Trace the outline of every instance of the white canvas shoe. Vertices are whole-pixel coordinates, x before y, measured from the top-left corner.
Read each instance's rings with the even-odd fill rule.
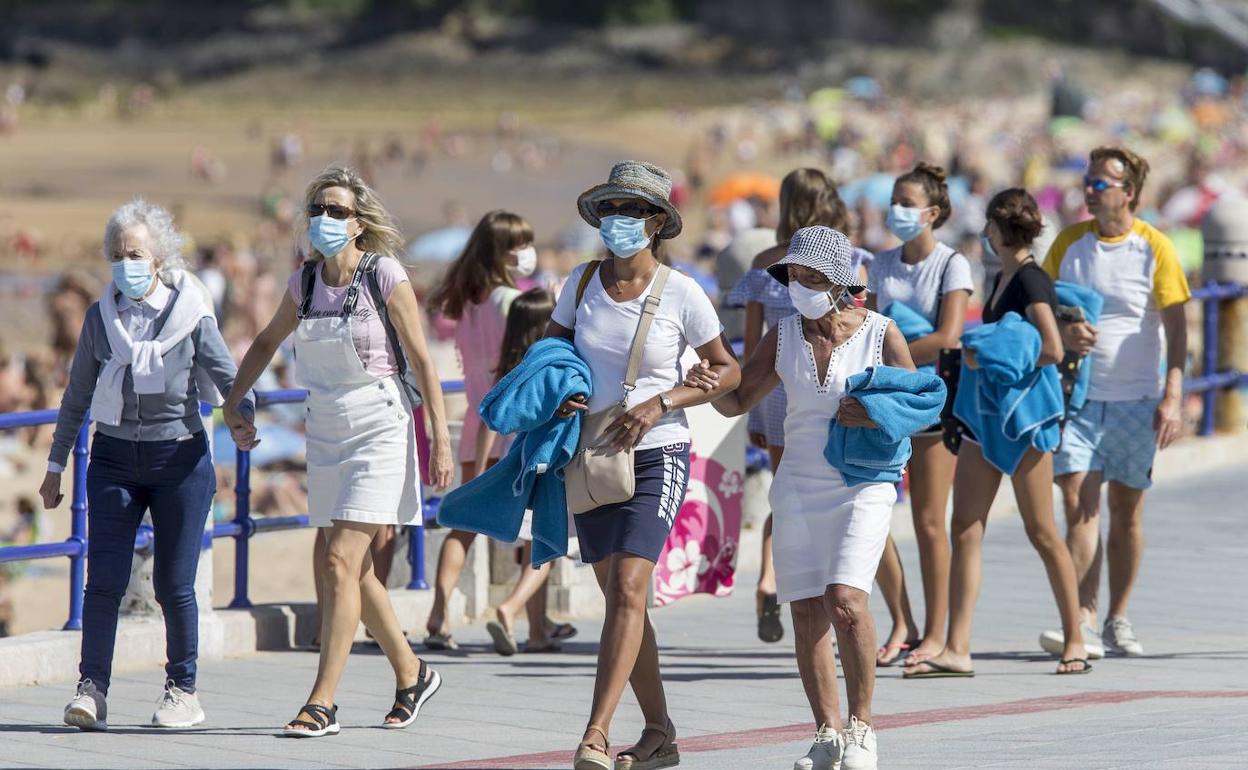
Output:
[[[156,727],[171,728],[190,728],[205,721],[205,715],[195,693],[185,691],[175,685],[172,680],[167,680],[165,689],[152,718],[152,725]]]
[[[842,737],[844,748],[841,766],[841,770],[878,770],[877,740],[873,728],[869,725],[859,721],[856,717],[851,717],[850,723],[843,732]]]
[[[1080,629],[1086,652],[1086,657],[1090,660],[1102,659],[1105,655],[1105,647],[1100,635],[1094,628],[1086,623],[1082,623]],[[1050,654],[1061,658],[1064,648],[1064,634],[1059,630],[1046,630],[1040,635],[1039,642],[1042,649]]]
[[[78,683],[75,697],[65,706],[63,719],[66,724],[77,727],[84,731],[104,731],[108,729],[107,718],[107,707],[105,696],[97,690],[93,682],[87,678]]]
[[[1104,625],[1103,636],[1106,651],[1115,655],[1140,656],[1144,654],[1144,649],[1136,637],[1131,622],[1125,617],[1117,616],[1107,618]]]
[[[811,747],[807,754],[795,762],[793,770],[841,770],[841,761],[844,748],[840,733],[827,725],[819,727]]]

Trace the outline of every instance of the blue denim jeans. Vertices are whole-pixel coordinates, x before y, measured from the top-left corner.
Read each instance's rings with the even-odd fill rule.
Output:
[[[120,604],[130,578],[136,532],[146,511],[151,510],[154,535],[154,594],[162,609],[166,625],[167,677],[183,690],[195,690],[198,635],[198,610],[194,588],[205,523],[216,490],[215,472],[204,431],[181,440],[136,442],[95,434],[87,476],[88,520],[87,580],[84,598],[80,674],[105,694],[109,687]]]

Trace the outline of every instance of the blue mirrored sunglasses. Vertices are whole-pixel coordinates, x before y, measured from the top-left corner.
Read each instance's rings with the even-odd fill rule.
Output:
[[[1113,181],[1100,178],[1094,178],[1087,176],[1083,176],[1083,183],[1085,188],[1090,187],[1094,192],[1101,193],[1111,188],[1124,188],[1126,183],[1121,181]]]

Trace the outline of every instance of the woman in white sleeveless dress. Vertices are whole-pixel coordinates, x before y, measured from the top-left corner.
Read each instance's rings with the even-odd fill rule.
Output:
[[[823,226],[801,228],[793,237],[787,255],[768,270],[787,286],[799,314],[787,317],[767,333],[743,369],[740,387],[711,403],[724,416],[743,415],[782,382],[789,398],[784,426],[786,449],[771,488],[778,597],[791,603],[800,675],[818,727],[810,752],[795,763],[795,770],[816,770],[876,768],[876,738],[870,726],[876,635],[867,601],[888,533],[896,491],[889,482],[846,486],[840,474],[823,458],[832,419],[848,427],[874,427],[857,400],[844,397],[847,377],[881,364],[914,370],[904,337],[886,317],[854,306],[848,294],[860,288],[852,264],[852,245],[842,233]],[[831,630],[835,629],[844,669],[850,718],[848,727],[841,731]],[[696,367],[685,383],[705,388],[716,382],[704,367]]]

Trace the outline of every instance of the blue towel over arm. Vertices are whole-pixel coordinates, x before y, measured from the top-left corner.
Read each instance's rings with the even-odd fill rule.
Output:
[[[495,466],[445,496],[438,513],[438,522],[452,528],[476,532],[508,543],[517,540],[526,509],[532,509],[533,560],[533,567],[566,555],[568,538],[566,497],[562,469],[574,456],[580,435],[581,417],[561,418],[554,415],[560,405],[576,394],[592,395],[592,381],[588,365],[577,355],[571,341],[550,337],[533,344],[520,364],[495,385],[483,399],[479,412],[488,426],[501,434],[516,433],[510,450]]]
[[[986,324],[967,331],[962,337],[963,347],[973,351],[979,367],[974,370],[968,367],[964,356],[953,414],[974,433],[986,460],[1004,473],[1012,474],[1030,446],[1045,453],[1055,450],[1060,442],[1060,423],[1064,410],[1059,376],[1055,364],[1036,369],[1041,347],[1040,333],[1017,313],[1009,312],[996,323]]]

